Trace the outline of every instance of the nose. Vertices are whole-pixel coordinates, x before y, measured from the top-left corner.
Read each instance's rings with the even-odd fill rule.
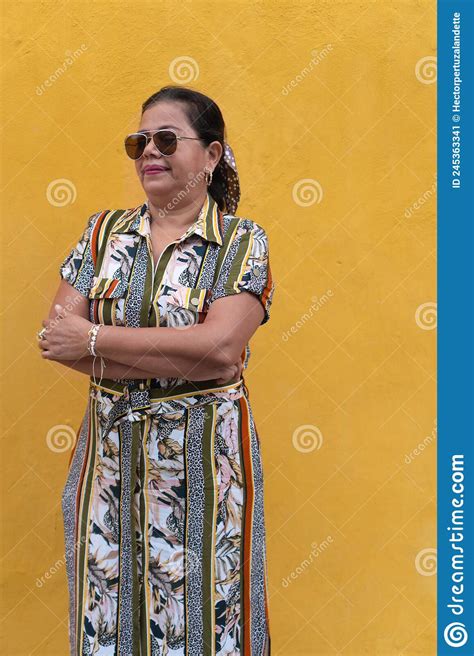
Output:
[[[162,157],[162,154],[158,149],[155,144],[153,140],[153,138],[150,138],[143,152],[143,156],[148,156],[152,155],[158,159]]]

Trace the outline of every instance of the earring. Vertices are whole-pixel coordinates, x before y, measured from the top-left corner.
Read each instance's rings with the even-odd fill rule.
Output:
[[[207,176],[206,174],[207,186],[209,187],[211,185],[212,181],[213,172],[207,169],[207,168],[205,169]]]

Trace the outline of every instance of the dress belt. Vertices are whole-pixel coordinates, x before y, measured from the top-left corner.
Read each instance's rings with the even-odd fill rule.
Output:
[[[139,421],[149,414],[175,416],[183,412],[190,407],[198,407],[219,399],[228,400],[234,400],[249,394],[243,376],[239,381],[226,385],[217,385],[215,380],[200,381],[194,382],[190,381],[167,388],[160,387],[149,380],[143,381],[130,381],[126,383],[111,379],[103,379],[98,385],[90,378],[90,397],[95,400],[99,418],[106,432],[114,425],[123,421]]]

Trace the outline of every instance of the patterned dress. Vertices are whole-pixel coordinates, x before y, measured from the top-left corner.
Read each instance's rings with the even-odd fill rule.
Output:
[[[268,656],[270,647],[262,462],[259,440],[244,379],[229,385],[217,385],[215,380],[193,382],[182,378],[114,379],[90,377],[88,405],[77,435],[62,496],[70,606],[69,631],[71,656]],[[264,229],[254,221],[222,213],[209,193],[197,218],[180,239],[168,245],[154,268],[148,201],[132,209],[100,211],[90,217],[82,237],[60,266],[60,275],[90,300],[90,320],[96,323],[133,327],[184,327],[203,322],[213,301],[245,290],[257,295],[266,311],[262,323],[268,322],[274,287],[269,263],[268,240]],[[248,343],[241,354],[245,369],[250,353]]]

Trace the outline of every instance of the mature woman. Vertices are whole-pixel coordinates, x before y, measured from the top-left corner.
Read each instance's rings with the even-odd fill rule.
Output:
[[[71,656],[203,656],[267,656],[270,651],[261,447],[242,373],[250,354],[248,342],[259,325],[267,322],[274,289],[270,267],[267,235],[259,223],[234,216],[240,194],[234,155],[224,139],[225,127],[220,109],[209,97],[190,89],[169,85],[144,102],[139,129],[125,139],[126,154],[133,159],[147,200],[132,209],[99,211],[89,218],[84,234],[59,268],[62,279],[38,342],[43,356],[90,375],[89,400],[71,459],[62,497],[70,604],[69,628]]]

